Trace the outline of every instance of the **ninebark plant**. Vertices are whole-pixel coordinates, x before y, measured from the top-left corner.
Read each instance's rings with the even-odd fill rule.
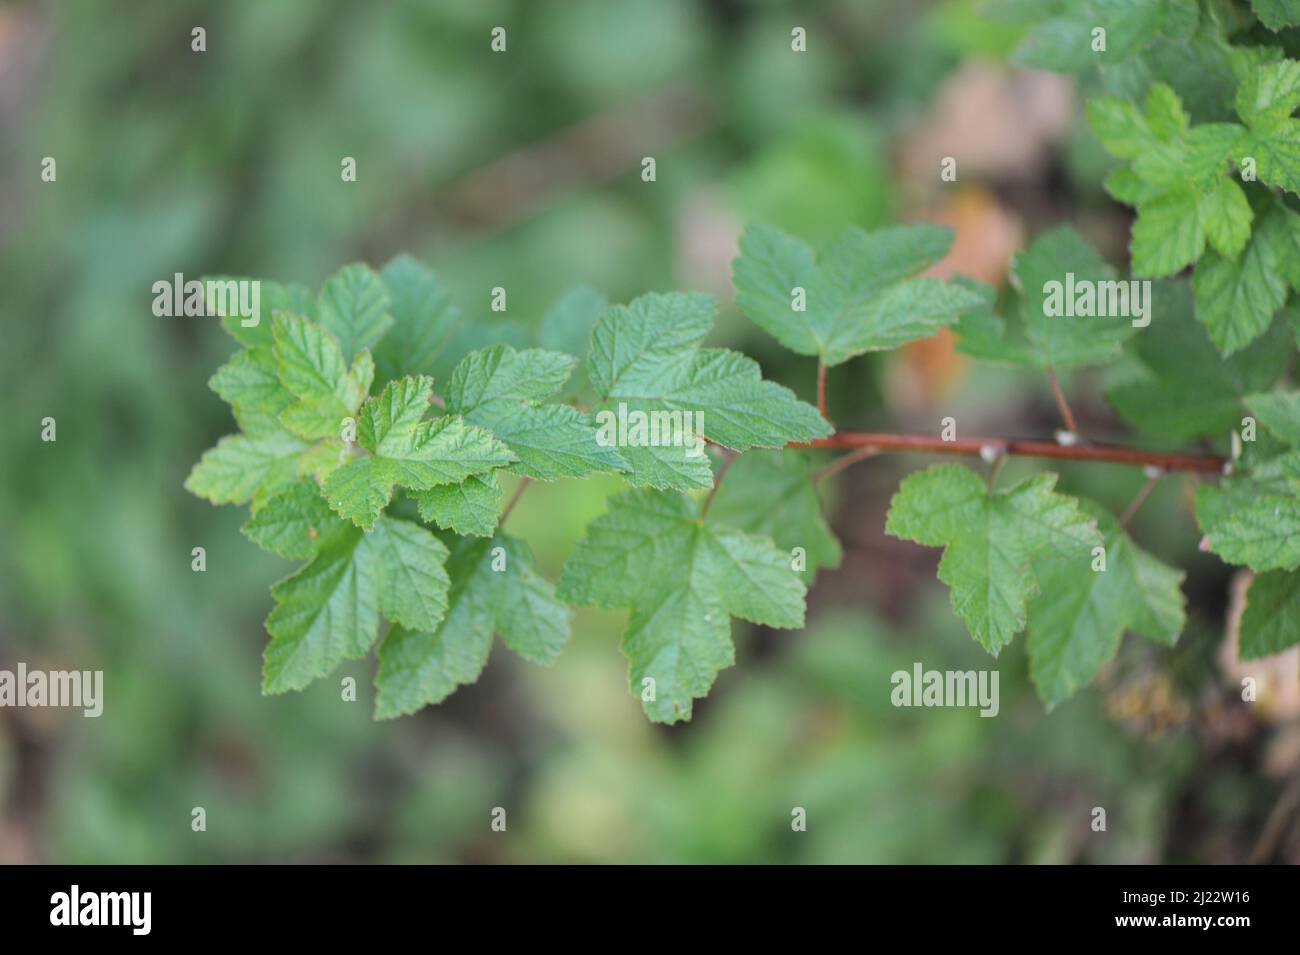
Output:
[[[1300,396],[1285,385],[1300,328],[1294,297],[1300,286],[1300,119],[1300,63],[1287,57],[1290,32],[1271,43],[1253,20],[1226,24],[1218,3],[1131,3],[1160,17],[1143,43],[1108,62],[1087,114],[1100,142],[1120,160],[1106,188],[1136,210],[1131,251],[1134,287],[1068,226],[1039,235],[1015,260],[1005,296],[974,280],[921,277],[949,251],[951,233],[929,225],[846,231],[820,251],[767,225],[746,229],[733,271],[738,308],[785,347],[819,362],[817,405],[762,377],[757,362],[733,350],[703,347],[717,304],[699,293],[648,294],[616,306],[587,289],[571,293],[545,318],[536,347],[489,346],[467,354],[445,382],[429,374],[459,315],[429,270],[404,256],[378,271],[352,264],[328,280],[318,294],[263,281],[261,322],[224,321],[242,348],[211,379],[241,428],[201,458],[186,486],[211,502],[252,505],[244,531],[253,543],[303,565],[273,587],[263,690],[296,690],[378,647],[376,716],[393,717],[440,701],[482,672],[497,634],[514,653],[546,665],[564,649],[573,605],[626,609],[630,689],[654,721],[683,720],[734,656],[731,618],[782,629],[803,627],[806,590],[820,569],[839,564],[840,546],[823,515],[816,482],[878,452],[917,450],[983,458],[986,464],[937,464],[906,477],[891,502],[885,532],[944,552],[937,571],[970,635],[994,657],[1025,630],[1033,682],[1049,708],[1091,681],[1128,632],[1168,645],[1184,630],[1183,572],[1151,556],[1127,532],[1127,518],[1065,491],[1049,470],[1000,486],[997,466],[1008,455],[1118,462],[1146,468],[1150,486],[1170,470],[1205,474],[1194,507],[1206,550],[1255,572],[1239,628],[1242,657],[1261,657],[1300,642]],[[962,351],[981,359],[1040,368],[1062,411],[1064,430],[1045,441],[834,431],[826,416],[827,373],[851,358],[930,336],[946,326],[956,331]],[[616,473],[629,485],[585,531],[554,584],[536,570],[527,544],[505,532],[504,472],[526,484]],[[1124,359],[1132,369],[1106,393],[1117,412],[1162,448],[1210,438],[1232,447],[1231,456],[1092,444],[1079,434],[1056,372]],[[1176,87],[1191,84],[1174,55],[1183,47],[1222,56],[1219,100],[1197,84],[1193,111]],[[709,450],[658,428],[656,440],[607,425],[637,419],[694,424]],[[1062,23],[1094,14],[1062,2]],[[844,448],[845,456],[817,467],[824,448]],[[1036,42],[1064,42],[1064,26]]]

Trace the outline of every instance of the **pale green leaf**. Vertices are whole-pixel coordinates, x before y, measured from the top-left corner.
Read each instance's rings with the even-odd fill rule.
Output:
[[[350,362],[363,350],[373,350],[394,322],[390,309],[389,293],[381,279],[369,266],[358,263],[345,267],[326,281],[318,296],[318,318],[320,326],[338,339],[344,360]]]
[[[1061,560],[1080,573],[1089,573],[1091,548],[1102,543],[1094,521],[1081,511],[1076,500],[1053,491],[1057,476],[1043,472],[1008,489],[990,493],[982,479],[969,469],[955,465],[937,465],[906,478],[892,500],[885,531],[894,536],[945,549],[939,568],[939,579],[950,586],[952,608],[965,621],[973,637],[995,657],[1025,625],[1028,599],[1038,590],[1038,574],[1044,561]]]
[[[646,711],[653,721],[670,722],[690,718],[693,700],[706,694],[721,669],[735,662],[729,622],[732,616],[773,627],[794,628],[803,626],[805,589],[787,554],[769,540],[700,520],[696,504],[674,492],[634,490],[610,498],[608,513],[592,523],[564,567],[559,586],[560,598],[583,605],[628,608],[631,612],[622,650],[630,661],[629,688],[643,698]],[[653,685],[653,700],[642,694]]]
[[[1250,585],[1246,598],[1246,607],[1240,622],[1240,636],[1239,655],[1242,660],[1253,660],[1284,651],[1300,642],[1300,571],[1274,571],[1256,576]]]
[[[919,275],[946,255],[952,243],[952,230],[938,226],[916,225],[885,228],[870,233],[849,227],[816,259],[807,244],[771,226],[752,226],[744,232],[733,271],[738,305],[756,323],[792,351],[821,358],[826,365],[836,365],[864,352],[894,348],[913,340],[928,337],[956,321],[963,311],[980,306],[980,300],[963,286]],[[802,290],[803,302],[798,301],[797,290]]]
[[[1125,631],[1131,631],[1166,644],[1173,642],[1185,626],[1185,602],[1180,588],[1184,575],[1139,548],[1109,512],[1090,501],[1080,501],[1081,510],[1097,519],[1104,543],[1104,566],[1095,557],[1089,564],[1047,562],[1038,573],[1040,592],[1028,605],[1028,647],[1031,663],[1031,679],[1049,709],[1064,701],[1094,678],[1103,664],[1115,656]]]
[[[755,451],[742,454],[734,461],[717,491],[709,513],[709,521],[772,539],[788,555],[796,548],[803,549],[806,564],[802,577],[810,585],[820,568],[839,566],[842,555],[840,543],[826,522],[813,477],[812,464],[808,457],[791,451]]]
[[[445,616],[437,628],[426,632],[394,625],[379,648],[380,667],[376,679],[376,717],[383,719],[411,713],[424,706],[442,701],[461,685],[474,682],[486,664],[494,633],[499,633],[508,647],[531,661],[546,664],[554,661],[570,635],[570,610],[556,599],[553,586],[536,572],[527,544],[503,535],[488,539],[460,538],[453,543],[446,567],[451,581]]]
[[[458,534],[485,537],[492,536],[497,525],[504,493],[494,472],[470,476],[460,483],[435,486],[426,490],[411,492],[411,496],[417,501],[421,518]]]
[[[306,559],[315,554],[325,534],[341,521],[330,510],[317,484],[311,480],[298,480],[281,492],[267,499],[264,505],[252,513],[241,529],[248,538],[264,549],[284,557]]]

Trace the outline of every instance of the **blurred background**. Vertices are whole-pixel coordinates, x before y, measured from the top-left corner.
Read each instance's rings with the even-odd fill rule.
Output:
[[[1048,715],[1028,685],[1023,635],[1000,660],[1002,712],[894,709],[888,699],[893,669],[994,666],[966,634],[933,575],[938,555],[884,536],[884,512],[899,478],[926,459],[887,457],[850,469],[825,489],[844,560],[813,589],[804,633],[734,626],[739,658],[686,725],[652,726],[626,688],[622,613],[579,612],[571,645],[552,669],[531,666],[497,649],[481,681],[411,718],[371,721],[373,659],[350,665],[359,700],[343,704],[335,678],[282,698],[258,694],[269,584],[292,569],[239,536],[244,508],[214,508],[181,490],[192,462],[235,424],[205,382],[235,347],[214,320],[153,317],[151,283],[174,274],[241,274],[314,286],[343,264],[409,252],[433,267],[467,317],[445,365],[486,341],[533,342],[549,306],[579,283],[621,302],[644,291],[683,288],[717,294],[723,311],[713,342],[747,350],[774,376],[813,401],[815,364],[782,351],[735,310],[729,275],[738,232],[746,221],[770,222],[818,243],[847,224],[942,221],[958,228],[955,252],[939,267],[1003,284],[1010,255],[1041,229],[1068,220],[1122,265],[1129,219],[1099,189],[1108,162],[1082,122],[1075,80],[1007,65],[1024,27],[985,18],[972,2],[691,0],[152,1],[0,4],[0,317],[1,321],[0,667],[104,669],[107,707],[99,720],[64,709],[0,709],[0,862],[320,861],[901,862],[1153,862],[1300,861],[1292,819],[1300,744],[1295,659],[1282,659],[1257,706],[1241,705],[1230,636],[1233,582],[1219,561],[1198,551],[1187,481],[1166,479],[1132,524],[1140,544],[1188,572],[1189,627],[1172,651],[1130,639],[1097,683]],[[931,431],[955,408],[967,433],[1049,436],[1058,421],[1048,386],[1034,374],[967,362],[944,336],[899,352],[858,358],[832,375],[831,412],[840,427]],[[617,479],[536,486],[510,519],[551,579]],[[1144,480],[1137,470],[1101,464],[1062,470],[1063,487],[1121,509]],[[1082,372],[1065,382],[1089,435],[1133,441],[1106,407],[1097,376]],[[959,182],[940,182],[939,162],[960,155]],[[506,315],[488,310],[490,288],[509,289]],[[508,53],[488,50],[492,27],[507,27]],[[1107,808],[1108,832],[1090,832],[1091,807]],[[508,833],[489,831],[494,806],[508,809]],[[807,808],[808,832],[791,832],[791,807]],[[57,443],[39,441],[43,417],[57,418]],[[57,182],[40,182],[42,157],[57,158]],[[792,27],[807,29],[807,53],[791,53]],[[343,156],[357,159],[358,182],[340,181]],[[656,157],[657,181],[640,180],[641,157]],[[191,572],[193,546],[207,548],[207,572]],[[206,808],[207,832],[190,831],[194,806]],[[193,27],[205,27],[207,52],[191,51]],[[1006,479],[1039,466],[1013,461]]]

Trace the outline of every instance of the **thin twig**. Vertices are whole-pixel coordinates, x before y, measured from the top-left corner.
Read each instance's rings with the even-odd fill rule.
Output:
[[[819,359],[818,365],[817,384],[817,393],[818,409],[821,416],[829,422],[827,391],[827,367],[824,362]]]
[[[498,523],[498,528],[503,526],[522,495],[531,482],[529,477],[523,477],[503,511]]]
[[[836,458],[821,468],[813,471],[810,477],[814,483],[819,482],[863,460],[873,457],[880,452],[876,447],[865,446],[856,449]]]
[[[991,463],[987,479],[987,488],[990,494],[992,493],[998,476],[1006,460],[1007,455],[1001,452]]]
[[[702,522],[709,510],[724,478],[732,463],[738,455],[729,449],[723,448],[724,458],[716,473],[713,485],[700,511],[700,519]]]
[[[1163,472],[1150,475],[1123,513],[1120,519],[1120,527],[1125,528],[1145,502],[1163,476]]]
[[[1184,471],[1208,473],[1222,473],[1227,460],[1221,456],[1162,452],[1108,445],[1064,445],[1051,441],[973,437],[948,441],[929,435],[864,432],[840,432],[830,437],[791,445],[796,447],[854,448],[870,446],[882,451],[906,451],[973,456],[979,456],[984,448],[992,446],[1007,455],[1107,462],[1141,466],[1152,466],[1165,471]]]
[[[1048,365],[1045,370],[1058,407],[1068,431],[1075,435],[1079,434],[1077,423],[1052,366]]]

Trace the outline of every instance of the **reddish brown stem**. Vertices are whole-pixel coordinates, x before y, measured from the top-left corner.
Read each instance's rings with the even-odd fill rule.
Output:
[[[819,360],[818,365],[817,388],[817,393],[818,409],[823,418],[829,421],[827,393],[827,367],[823,362]]]
[[[830,437],[799,444],[794,446],[833,448],[850,448],[871,447],[883,451],[906,451],[977,456],[987,447],[1007,455],[1106,462],[1133,465],[1149,465],[1167,471],[1184,471],[1220,474],[1227,460],[1220,456],[1162,452],[1116,446],[1096,445],[1063,445],[1048,441],[974,437],[947,441],[928,435],[918,435],[864,432],[840,432]]]
[[[1076,421],[1053,368],[1049,365],[1045,370],[1057,404],[1067,429],[1073,434],[1078,435],[1079,433]]]
[[[715,477],[714,483],[701,508],[699,517],[702,522],[709,510],[725,476],[737,454],[729,449],[723,448],[723,460],[718,469]]]
[[[498,522],[498,527],[503,527],[519,500],[531,482],[529,477],[523,477],[503,511]]]

